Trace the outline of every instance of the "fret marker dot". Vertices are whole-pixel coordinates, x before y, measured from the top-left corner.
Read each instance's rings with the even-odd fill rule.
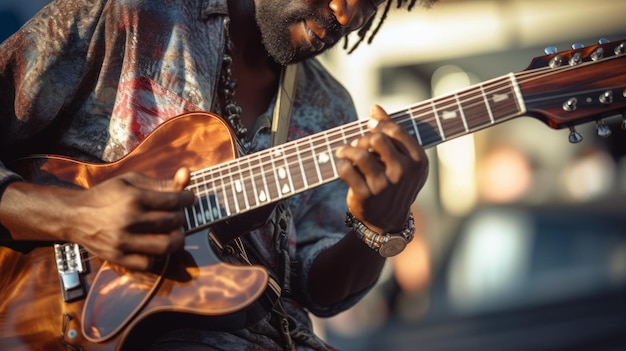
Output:
[[[318,162],[321,164],[327,163],[330,159],[327,153],[321,153],[318,157]]]
[[[282,192],[285,193],[291,192],[289,191],[291,190],[290,187],[288,185],[286,185],[282,188]]]

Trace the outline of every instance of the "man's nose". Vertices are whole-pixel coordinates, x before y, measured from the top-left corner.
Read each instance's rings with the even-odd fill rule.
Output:
[[[367,19],[374,14],[375,10],[370,1],[362,0],[330,0],[329,7],[334,14],[338,22],[344,27],[348,28],[352,31],[362,27]]]

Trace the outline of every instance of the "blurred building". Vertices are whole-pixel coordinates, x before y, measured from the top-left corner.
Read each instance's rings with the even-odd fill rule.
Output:
[[[499,293],[519,290],[531,265],[535,276],[543,277],[533,257],[554,251],[555,263],[559,258],[559,245],[547,238],[571,239],[562,246],[592,245],[595,236],[599,244],[586,248],[620,262],[626,261],[623,239],[616,221],[626,209],[620,205],[626,190],[626,133],[620,128],[621,118],[617,116],[606,120],[613,133],[609,138],[599,138],[594,122],[576,127],[585,139],[575,145],[568,141],[569,130],[554,130],[535,118],[518,118],[473,134],[445,142],[428,150],[431,167],[429,179],[414,207],[421,213],[422,230],[429,248],[429,276],[433,281],[446,280],[446,289],[425,287],[421,292],[404,292],[398,284],[412,277],[394,277],[394,274],[414,274],[413,281],[422,281],[424,274],[421,268],[394,270],[391,263],[378,289],[352,311],[330,323],[327,333],[346,350],[378,350],[373,341],[379,338],[389,341],[392,331],[371,319],[410,315],[414,322],[427,313],[436,294],[450,295],[449,304],[478,310],[495,295],[512,300],[519,295],[503,297]],[[391,112],[514,72],[524,71],[534,58],[543,56],[545,47],[556,47],[558,51],[570,50],[573,44],[595,45],[603,38],[612,41],[626,40],[626,2],[621,0],[574,1],[510,0],[441,0],[431,10],[415,9],[411,12],[393,11],[370,45],[363,44],[349,56],[339,47],[322,56],[323,62],[352,93],[360,116],[367,118],[370,105],[376,102]],[[597,276],[611,276],[616,269],[604,260],[586,261],[590,255],[581,250],[558,264],[562,267],[590,266]],[[555,277],[580,274],[581,270],[556,273],[547,267],[543,273],[556,279],[544,279],[539,291],[553,291],[554,302],[568,297],[554,292],[562,282]],[[544,206],[561,209],[557,218],[541,227],[539,211]],[[398,340],[406,339],[405,350],[421,349],[410,336],[411,326],[393,324],[403,330]],[[586,211],[586,207],[606,199],[614,211]],[[584,231],[583,240],[574,235],[561,237],[559,229]],[[381,312],[381,299],[390,299],[396,304]],[[604,240],[615,240],[615,251],[604,244]],[[399,261],[417,264],[419,260],[402,257]],[[354,327],[345,332],[341,327],[347,323]],[[439,338],[446,339],[445,331],[439,330]],[[613,216],[603,217],[602,212],[610,212]],[[606,286],[596,282],[598,291]],[[362,318],[369,310],[371,318]],[[584,218],[575,213],[589,213]],[[604,273],[594,270],[604,266]]]
[[[560,51],[570,49],[575,42],[593,46],[602,38],[610,40],[626,39],[626,25],[623,20],[626,4],[624,0],[574,1],[510,0],[442,0],[431,9],[415,9],[411,12],[393,11],[371,45],[363,44],[349,56],[339,47],[322,56],[323,62],[352,93],[360,116],[366,117],[371,104],[378,103],[391,112],[415,103],[513,72],[520,72],[527,68],[534,57],[544,55],[545,47],[554,46]],[[432,218],[456,218],[467,214],[483,201],[480,185],[485,180],[476,178],[485,170],[483,163],[495,148],[506,148],[527,159],[515,167],[529,167],[526,174],[517,172],[519,168],[511,168],[509,174],[503,173],[498,177],[510,177],[508,186],[524,187],[524,192],[517,195],[519,199],[531,203],[541,203],[571,199],[568,188],[584,186],[570,185],[577,180],[564,180],[563,175],[581,155],[592,149],[609,153],[615,163],[615,174],[606,175],[603,168],[595,174],[587,173],[588,179],[578,173],[578,182],[593,183],[593,196],[624,189],[624,163],[621,156],[626,149],[622,132],[618,127],[621,120],[613,121],[613,136],[606,140],[597,138],[594,124],[586,124],[577,129],[585,136],[582,142],[575,144],[568,143],[569,130],[553,130],[533,117],[513,120],[477,133],[444,143],[429,151],[432,172],[427,185],[418,200],[418,205]],[[433,220],[429,231],[436,249],[449,221]],[[511,184],[515,180],[529,184]]]

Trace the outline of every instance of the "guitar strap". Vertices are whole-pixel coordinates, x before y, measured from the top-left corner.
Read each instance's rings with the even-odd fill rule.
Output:
[[[287,142],[288,130],[290,122],[296,87],[296,79],[298,63],[285,66],[281,72],[279,87],[273,114],[271,133],[271,147]],[[289,207],[285,201],[281,201],[276,207],[274,211],[274,220],[275,228],[274,239],[275,247],[281,258],[279,264],[279,269],[278,273],[279,277],[282,281],[283,294],[290,294],[290,259],[288,251],[288,227],[290,212]]]
[[[296,78],[298,66],[297,64],[292,64],[285,67],[281,72],[279,87],[275,107],[273,113],[271,132],[271,146],[275,146],[284,143],[287,139],[288,131],[295,94]]]
[[[283,346],[285,350],[295,350],[295,345],[290,334],[294,324],[284,309],[280,298],[291,293],[290,283],[291,277],[291,259],[289,255],[289,245],[288,228],[290,221],[291,212],[286,200],[277,203],[270,220],[274,223],[273,244],[279,258],[277,271],[270,275],[268,284],[269,290],[266,294],[274,295],[275,302],[270,319],[279,330],[282,337]],[[273,112],[270,136],[271,148],[287,141],[289,127],[296,88],[297,64],[285,66],[280,74],[279,87]],[[245,247],[240,236],[223,246],[212,233],[211,238],[221,252],[227,247],[237,254],[241,260],[248,264],[253,264],[248,255],[248,251],[259,260],[263,257],[251,247]]]
[[[291,259],[289,255],[288,239],[288,228],[291,211],[286,201],[282,201],[276,205],[274,212],[274,233],[273,237],[274,245],[279,257],[278,268],[277,273],[281,289],[279,293],[279,297],[273,309],[272,320],[281,332],[283,339],[283,346],[285,350],[295,350],[295,345],[291,336],[291,331],[294,326],[282,305],[280,297],[291,294]],[[283,143],[287,141],[289,127],[291,118],[293,103],[295,98],[296,80],[298,64],[292,64],[285,67],[281,72],[280,82],[273,114],[271,132],[271,145],[272,147]]]

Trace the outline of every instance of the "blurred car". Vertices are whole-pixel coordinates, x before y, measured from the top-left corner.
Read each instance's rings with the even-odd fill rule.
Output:
[[[626,350],[626,199],[620,198],[584,204],[533,206],[485,206],[477,209],[462,221],[439,268],[433,275],[433,281],[427,296],[427,310],[419,319],[391,318],[377,332],[367,336],[367,342],[360,342],[362,350],[424,351],[489,350]]]

